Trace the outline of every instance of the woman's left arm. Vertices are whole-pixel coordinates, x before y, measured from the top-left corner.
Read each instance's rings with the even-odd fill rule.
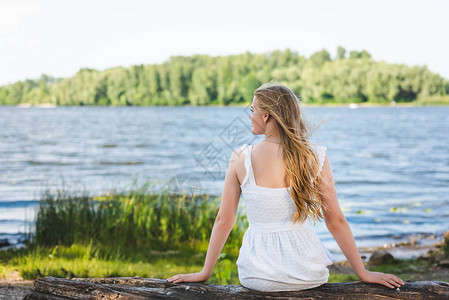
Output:
[[[166,279],[170,282],[176,283],[183,282],[190,282],[207,281],[212,274],[215,265],[226,241],[234,225],[236,216],[237,209],[241,193],[240,184],[237,177],[236,167],[238,163],[241,163],[242,154],[241,150],[237,149],[232,153],[226,173],[224,186],[221,199],[221,203],[212,231],[203,269],[199,273],[179,274]]]
[[[322,176],[318,181],[318,185],[323,203],[327,206],[327,209],[323,209],[323,213],[326,225],[329,231],[332,235],[355,272],[360,279],[365,282],[381,284],[391,288],[399,287],[405,283],[398,277],[392,274],[378,272],[374,272],[366,270],[358,250],[350,227],[339,205],[336,192],[335,183],[333,179],[331,166],[326,154],[324,165],[321,172]]]

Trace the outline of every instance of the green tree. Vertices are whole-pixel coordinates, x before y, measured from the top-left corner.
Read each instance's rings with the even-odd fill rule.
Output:
[[[255,89],[257,89],[262,83],[253,72],[251,72],[245,76],[242,80],[239,87],[240,89],[240,93],[242,96],[242,101],[249,104],[252,102],[254,94]]]
[[[337,56],[339,59],[343,59],[345,58],[346,52],[345,48],[341,47],[343,46],[338,46],[337,51]]]
[[[346,49],[340,46],[336,49],[338,58],[332,61],[329,53],[324,49],[313,54],[307,58],[289,49],[273,51],[269,53],[254,54],[247,51],[243,54],[213,57],[206,55],[182,56],[173,56],[163,64],[135,65],[128,68],[122,67],[111,68],[103,71],[87,68],[82,68],[71,78],[56,78],[43,74],[37,79],[27,79],[0,87],[0,104],[11,105],[28,102],[34,104],[45,102],[51,102],[60,105],[180,105],[189,104],[196,105],[246,103],[251,101],[254,90],[260,85],[273,79],[283,82],[306,102],[364,102],[413,101],[433,97],[446,97],[449,93],[449,81],[437,74],[430,72],[427,67],[390,64],[374,61],[366,50],[349,52],[349,57],[346,57]]]
[[[329,52],[324,49],[323,50],[313,53],[310,57],[310,61],[314,67],[318,68],[322,67],[325,63],[331,60]]]

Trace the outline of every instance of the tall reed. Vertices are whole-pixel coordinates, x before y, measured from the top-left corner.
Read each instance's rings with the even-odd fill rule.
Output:
[[[59,190],[55,192],[45,191],[42,195],[35,225],[36,227],[31,239],[31,245],[47,246],[81,244],[94,244],[103,256],[109,256],[118,257],[135,253],[144,253],[150,250],[185,249],[200,250],[206,249],[220,204],[220,197],[214,197],[207,194],[195,195],[178,194],[174,195],[167,190],[161,190],[157,193],[149,191],[150,184],[146,183],[141,188],[134,188],[129,191],[115,192],[98,197],[91,197],[87,193],[71,192],[64,190]],[[246,216],[239,216],[237,221],[227,241],[225,248],[238,250],[247,224]]]

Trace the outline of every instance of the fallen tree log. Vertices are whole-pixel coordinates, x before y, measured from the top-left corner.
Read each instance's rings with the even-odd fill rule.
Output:
[[[52,300],[73,299],[157,299],[449,299],[449,283],[434,281],[406,281],[399,291],[377,284],[370,284],[358,281],[341,283],[328,283],[313,289],[298,291],[272,292],[261,292],[249,289],[239,285],[218,285],[201,282],[189,283],[171,283],[164,279],[151,278],[149,279],[125,277],[109,278],[80,278],[66,279],[50,277],[36,279],[31,293],[24,297],[24,300],[46,299]]]

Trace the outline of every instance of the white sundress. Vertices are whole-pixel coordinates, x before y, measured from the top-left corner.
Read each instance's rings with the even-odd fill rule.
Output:
[[[242,286],[259,291],[292,291],[313,288],[328,282],[329,273],[328,266],[335,262],[334,256],[329,252],[313,230],[304,222],[293,223],[289,218],[296,212],[296,206],[288,192],[289,188],[269,188],[256,185],[253,169],[251,163],[251,150],[252,146],[245,144],[239,148],[245,156],[245,163],[246,175],[241,185],[242,195],[244,201],[249,225],[244,234],[237,261],[239,279]],[[320,172],[324,163],[326,147],[322,146],[312,146],[319,159]]]

